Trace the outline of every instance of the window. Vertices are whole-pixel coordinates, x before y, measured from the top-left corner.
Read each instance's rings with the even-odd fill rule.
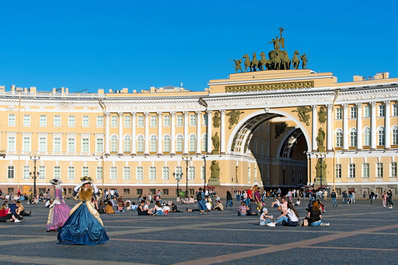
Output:
[[[58,179],[60,179],[61,175],[60,166],[54,166],[53,174],[53,178]]]
[[[176,141],[176,151],[179,152],[183,152],[183,144],[184,140],[182,135],[178,135]]]
[[[207,152],[207,147],[208,141],[207,134],[204,134],[202,137],[202,141],[201,143],[202,147],[202,151],[205,152]]]
[[[163,151],[166,152],[170,152],[171,150],[171,139],[169,135],[165,135],[163,141]]]
[[[150,127],[156,127],[156,123],[157,117],[155,115],[151,115],[150,118]]]
[[[124,127],[130,127],[131,125],[131,116],[129,115],[124,115]]]
[[[337,120],[341,120],[342,118],[342,108],[336,108],[336,118]]]
[[[175,170],[175,174],[176,180],[177,178],[181,180],[183,176],[182,167],[178,166],[178,168],[177,166]]]
[[[31,125],[31,119],[30,115],[24,115],[23,122],[23,126],[26,127],[30,127]]]
[[[61,116],[59,115],[55,115],[54,118],[54,127],[61,127]]]
[[[169,195],[169,189],[163,189],[162,192],[163,190],[163,195]]]
[[[29,136],[24,136],[23,139],[23,151],[26,152],[30,152],[31,150],[31,137]]]
[[[205,113],[203,116],[203,120],[202,124],[203,126],[207,126],[208,124],[208,114]]]
[[[183,116],[181,115],[176,115],[177,119],[176,126],[183,126]]]
[[[141,135],[140,134],[137,138],[137,152],[144,152],[144,137]]]
[[[123,189],[124,196],[125,195],[130,195],[130,189]]]
[[[365,105],[364,108],[363,117],[366,118],[370,118],[371,114],[371,109],[370,105]]]
[[[96,127],[101,128],[102,128],[104,123],[103,118],[103,116],[97,116],[96,119]]]
[[[195,152],[196,148],[196,135],[194,135],[192,134],[189,139],[189,151],[191,152]]]
[[[195,178],[195,167],[193,166],[189,166],[188,171],[188,179],[190,180],[194,180]]]
[[[357,107],[351,107],[350,110],[350,118],[352,119],[356,119],[357,117]]]
[[[157,152],[157,137],[154,135],[153,134],[150,138],[150,152]]]
[[[82,169],[82,176],[84,177],[85,176],[89,176],[89,168],[86,166],[85,165]]]
[[[136,180],[143,180],[143,167],[137,167],[136,170]]]
[[[124,167],[123,170],[123,180],[130,180],[130,167]]]
[[[364,146],[370,146],[371,144],[371,129],[368,127],[367,126],[364,130]]]
[[[13,179],[15,174],[13,173],[15,173],[14,170],[14,166],[8,166],[8,172],[7,170],[8,174],[8,179]]]
[[[115,115],[111,115],[111,127],[116,128],[118,125],[118,117]]]
[[[89,151],[90,153],[89,146],[89,138],[82,138],[82,152],[88,153]]]
[[[342,175],[342,169],[341,164],[336,164],[335,167],[335,174],[336,178],[341,179]]]
[[[341,129],[338,129],[336,132],[336,147],[342,147],[343,139],[343,134]]]
[[[71,115],[69,116],[68,117],[68,127],[75,127],[75,116]]]
[[[96,152],[98,153],[102,153],[104,151],[103,144],[103,138],[96,138]]]
[[[165,180],[169,180],[169,167],[163,167],[162,170],[162,179]]]
[[[379,105],[379,117],[385,117],[385,105]]]
[[[129,135],[126,135],[124,138],[124,152],[131,152],[131,140]]]
[[[385,144],[385,131],[383,126],[381,126],[380,128],[379,126],[378,133],[378,145],[380,146],[384,146]]]
[[[149,189],[149,194],[153,195],[157,192],[156,191],[155,189]]]
[[[138,195],[142,195],[143,194],[143,190],[142,189],[138,189],[136,190],[137,194]]]
[[[47,152],[47,138],[45,137],[39,137],[39,152]]]
[[[101,167],[96,167],[96,179],[98,180],[102,180],[103,174],[103,168]]]
[[[8,126],[16,126],[16,119],[15,114],[9,114],[8,117]]]
[[[398,126],[394,126],[392,130],[392,144],[394,145],[398,145]]]
[[[166,127],[170,127],[170,115],[165,115],[163,118],[163,126]]]
[[[196,115],[190,115],[190,126],[196,126]]]
[[[69,137],[68,140],[68,152],[75,152],[75,138],[71,137]]]
[[[117,180],[117,167],[111,167],[110,170],[110,179],[113,180]]]
[[[118,147],[118,142],[116,134],[115,136],[114,134],[111,138],[111,152],[117,152],[118,150],[117,151]]]
[[[392,106],[392,116],[396,116],[394,117],[398,116],[398,103],[394,104]]]
[[[75,171],[73,166],[69,166],[68,169],[68,179],[70,180],[74,180],[75,176]]]
[[[364,178],[369,178],[370,169],[369,164],[370,163],[364,163],[362,169],[363,169],[362,176]]]
[[[392,162],[391,165],[391,172],[390,177],[396,178],[397,176],[397,162]]]
[[[89,116],[84,115],[82,118],[82,127],[89,127]]]
[[[383,176],[383,163],[377,163],[376,170],[377,168],[376,177],[378,178],[382,178]]]
[[[357,134],[356,129],[352,128],[350,131],[350,146],[352,147],[356,147],[357,145]]]
[[[40,115],[40,119],[39,123],[40,127],[47,127],[47,116],[45,115]]]
[[[38,167],[39,179],[45,179],[46,177],[46,173],[45,166],[40,166]]]
[[[8,152],[9,151],[16,151],[16,141],[14,136],[8,136],[7,145]],[[23,151],[25,151],[24,149]],[[28,151],[30,151],[29,149]]]
[[[28,166],[24,166],[23,169],[23,179],[29,179],[30,177],[30,173],[29,175],[30,171],[30,167]]]
[[[152,180],[156,180],[156,167],[150,167],[150,174],[149,179]]]
[[[349,164],[349,176],[347,177],[351,178],[355,178],[355,164]]]
[[[143,115],[139,115],[138,117],[137,115],[137,127],[144,127],[144,117]]]
[[[53,152],[61,152],[61,138],[59,137],[54,137],[53,140]]]

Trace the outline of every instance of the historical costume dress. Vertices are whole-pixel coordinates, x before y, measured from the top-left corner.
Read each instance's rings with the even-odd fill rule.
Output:
[[[99,192],[96,186],[92,182],[91,178],[87,177],[80,179],[84,182],[74,188],[74,193],[73,195],[78,197],[80,201],[70,212],[70,216],[62,228],[58,229],[58,244],[94,245],[101,244],[109,240],[100,217],[92,202],[93,196],[97,196]],[[89,183],[91,185],[85,185]]]
[[[71,210],[69,206],[64,202],[62,194],[62,187],[59,185],[63,182],[57,179],[54,179],[49,182],[54,185],[55,192],[55,196],[52,204],[49,206],[50,210],[49,212],[48,219],[46,227],[47,231],[57,230],[59,228],[63,226],[66,221],[69,217],[70,210]]]

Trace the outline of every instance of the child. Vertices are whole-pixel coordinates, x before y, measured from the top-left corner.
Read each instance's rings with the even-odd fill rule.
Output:
[[[273,217],[272,215],[268,215],[268,211],[267,208],[264,207],[262,210],[262,214],[260,216],[260,225],[265,226],[263,225],[271,226],[275,226],[275,224],[271,222],[270,218],[271,220]]]

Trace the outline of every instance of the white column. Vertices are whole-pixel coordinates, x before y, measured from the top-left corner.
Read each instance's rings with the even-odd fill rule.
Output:
[[[145,119],[145,141],[144,154],[148,155],[149,153],[149,122],[150,114],[147,112],[144,113]]]
[[[317,150],[317,140],[316,142],[317,134],[317,107],[318,106],[314,105],[312,107],[312,149],[313,151]]]
[[[376,122],[376,102],[370,102],[371,106],[371,149],[376,149],[377,147],[376,137],[377,133]]]
[[[362,103],[357,103],[357,149],[361,150],[363,148],[362,139],[363,135],[362,134]]]
[[[171,154],[175,154],[176,152],[176,147],[175,126],[175,119],[176,113],[174,112],[169,113],[171,114]]]
[[[347,104],[343,104],[343,148],[344,150],[348,150],[348,137],[349,133],[348,128],[348,106]]]
[[[132,144],[131,153],[132,155],[136,155],[136,112],[131,112],[131,116],[132,122],[131,121],[132,127],[131,144]]]
[[[212,120],[212,112],[213,111],[209,110],[207,112],[207,120],[208,118],[207,127],[207,151],[208,153],[212,153],[212,125],[213,127]]]
[[[196,133],[197,135],[197,139],[196,152],[197,154],[201,154],[201,111],[196,111],[196,115],[197,129]]]
[[[158,154],[162,154],[163,153],[162,150],[162,112],[157,112],[158,124],[158,148],[157,152]]]
[[[188,133],[188,125],[189,113],[190,112],[186,111],[184,113],[184,147],[183,152],[184,154],[188,154],[188,142],[189,138]]]
[[[106,124],[105,123],[106,128],[105,137],[104,142],[105,140],[105,154],[110,154],[109,145],[109,131],[110,121],[109,123],[110,119],[110,113],[108,112],[106,112],[104,113],[106,118],[105,122]]]
[[[223,154],[225,153],[225,144],[226,146],[225,140],[226,136],[225,135],[226,122],[225,121],[225,110],[221,110],[221,120],[220,135],[221,133],[220,140],[220,153]]]
[[[329,104],[331,105],[327,105],[327,150],[329,151],[333,149],[333,122],[332,111],[333,105]]]
[[[386,101],[384,102],[385,106],[385,149],[390,149],[391,145],[391,140],[390,142],[391,137],[390,122],[390,101]]]
[[[118,154],[123,154],[123,138],[122,134],[123,130],[123,112],[118,112],[119,120],[119,135],[118,139],[119,137],[118,146]]]

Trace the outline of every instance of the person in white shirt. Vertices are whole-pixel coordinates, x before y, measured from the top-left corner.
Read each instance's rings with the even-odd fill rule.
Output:
[[[287,226],[297,226],[299,222],[298,217],[299,219],[299,216],[292,203],[290,201],[287,206],[288,206],[286,210],[283,210],[283,213],[278,217],[274,223],[276,224],[274,225],[281,224]]]

